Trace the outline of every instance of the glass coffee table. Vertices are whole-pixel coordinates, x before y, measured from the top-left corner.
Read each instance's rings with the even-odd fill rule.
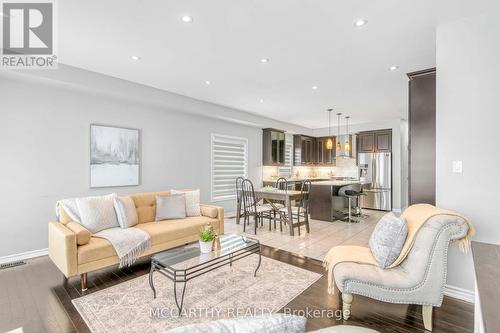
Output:
[[[261,264],[261,258],[260,243],[258,240],[249,238],[234,234],[225,234],[220,236],[220,249],[207,253],[201,253],[199,247],[188,247],[172,249],[155,254],[151,260],[151,269],[149,275],[149,283],[153,291],[154,298],[156,298],[156,291],[153,281],[153,274],[157,272],[173,281],[174,295],[175,302],[180,314],[181,314],[187,282],[192,279],[221,267],[228,265],[231,266],[233,262],[241,259],[253,254],[258,254],[258,263],[254,273],[254,278]],[[179,300],[177,292],[177,285],[182,284],[182,293]]]

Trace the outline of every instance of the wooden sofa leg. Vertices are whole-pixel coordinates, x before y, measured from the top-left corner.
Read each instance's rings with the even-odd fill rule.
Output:
[[[87,273],[84,273],[80,275],[81,283],[81,289],[82,291],[86,291],[87,289]]]
[[[425,330],[432,331],[432,318],[433,306],[431,305],[422,305],[422,313]]]
[[[346,320],[348,320],[350,316],[351,312],[351,306],[353,298],[352,294],[350,294],[342,293],[342,299],[343,303],[342,310],[343,319]]]

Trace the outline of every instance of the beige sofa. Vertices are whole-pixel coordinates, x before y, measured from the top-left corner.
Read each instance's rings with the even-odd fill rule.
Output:
[[[71,220],[65,212],[61,210],[59,221],[49,223],[48,229],[49,243],[49,257],[67,278],[80,275],[81,279],[82,290],[87,290],[87,273],[96,270],[118,264],[119,259],[110,242],[101,238],[93,237],[89,231],[79,224]],[[198,233],[203,226],[210,222],[218,234],[224,234],[224,211],[221,207],[206,205],[201,205],[201,216],[175,220],[155,221],[156,209],[156,195],[169,195],[169,192],[151,192],[131,195],[137,209],[139,224],[134,227],[146,232],[151,236],[152,246],[142,256],[146,256],[198,240]]]

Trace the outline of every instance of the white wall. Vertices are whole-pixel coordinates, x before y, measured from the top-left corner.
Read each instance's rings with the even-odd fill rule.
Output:
[[[498,176],[500,161],[500,155],[497,148],[500,119],[499,104],[500,78],[500,22],[498,12],[492,10],[490,14],[464,19],[439,26],[437,30],[437,111],[436,124],[437,140],[436,200],[438,206],[457,211],[469,217],[478,231],[474,240],[500,244],[500,209],[498,188],[500,184]],[[462,256],[454,246],[450,252],[449,265],[448,284],[472,290],[474,289],[474,277],[471,256]],[[463,173],[452,173],[452,163],[455,159],[463,161]]]
[[[210,202],[210,136],[212,132],[249,138],[249,177],[256,182],[261,181],[262,144],[260,124],[295,131],[309,131],[300,127],[274,121],[242,112],[93,73],[63,66],[60,71],[39,71],[27,74],[0,72],[0,224],[0,257],[47,247],[47,223],[54,218],[54,204],[60,198],[93,195],[113,192],[130,193],[178,188],[201,188],[202,202]],[[89,189],[89,126],[92,122],[140,129],[142,142],[141,185],[136,187],[99,189]],[[234,203],[230,201],[218,203],[233,211]],[[232,122],[221,120],[230,117]],[[239,119],[243,124],[235,123]]]
[[[398,211],[406,207],[401,204],[406,205],[406,200],[402,200],[402,187],[405,183],[407,178],[402,172],[402,156],[401,152],[402,148],[401,142],[402,142],[402,119],[391,119],[389,120],[384,120],[377,122],[354,124],[349,126],[350,133],[354,133],[362,131],[385,129],[392,129],[392,151],[393,167],[392,174],[393,209]],[[328,128],[313,129],[313,136],[328,136]],[[333,133],[336,133],[336,127],[332,127]]]

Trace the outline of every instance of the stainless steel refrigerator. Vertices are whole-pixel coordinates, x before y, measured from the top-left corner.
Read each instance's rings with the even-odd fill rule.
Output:
[[[360,178],[363,184],[363,190],[366,195],[362,199],[362,207],[365,208],[388,211],[392,210],[392,157],[390,152],[379,152],[375,153],[359,153],[358,156]]]

